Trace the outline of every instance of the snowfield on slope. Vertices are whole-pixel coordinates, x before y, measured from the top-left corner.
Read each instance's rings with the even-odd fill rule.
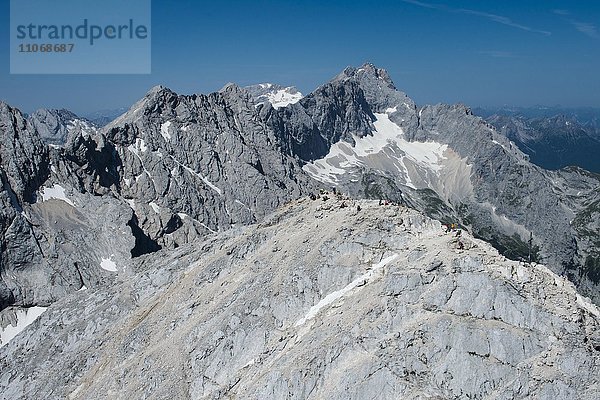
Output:
[[[268,100],[275,109],[280,108],[297,102],[302,99],[303,96],[300,92],[292,93],[289,92],[289,88],[279,90],[271,94],[267,95]]]
[[[323,158],[307,164],[302,169],[319,181],[332,184],[338,183],[341,175],[350,174],[353,168],[362,167],[370,167],[381,170],[394,171],[404,178],[403,184],[412,188],[417,189],[413,181],[415,171],[439,173],[443,167],[442,162],[446,158],[444,154],[449,146],[435,142],[406,141],[403,129],[390,120],[387,113],[374,113],[376,119],[373,123],[375,130],[372,134],[362,137],[354,136],[355,145],[340,141],[331,146],[329,153]],[[389,108],[387,112],[393,112],[396,108]]]
[[[65,188],[58,184],[54,184],[53,187],[42,187],[40,193],[42,197],[42,201],[47,201],[53,199],[61,200],[74,207],[75,205],[72,200],[69,199],[65,193]]]
[[[270,83],[261,83],[263,84],[254,85],[249,87],[255,94],[255,98],[257,105],[267,102],[271,103],[272,106],[277,109],[296,103],[302,99],[303,97],[302,93],[292,86],[288,87],[284,87]]]
[[[10,324],[4,328],[0,327],[0,347],[4,346],[27,327],[31,324],[41,315],[46,311],[47,307],[42,307],[36,306],[36,307],[17,309],[15,311],[17,321],[15,325]]]

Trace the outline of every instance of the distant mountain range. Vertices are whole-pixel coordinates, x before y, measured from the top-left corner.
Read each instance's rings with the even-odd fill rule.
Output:
[[[548,169],[558,169],[568,166],[578,166],[594,172],[600,172],[600,159],[598,155],[600,151],[600,110],[588,108],[576,109],[564,109],[556,107],[535,107],[527,108],[474,109],[474,113],[483,117],[500,132],[516,144],[519,148],[530,156],[532,162]]]
[[[520,117],[527,119],[539,119],[556,117],[561,115],[570,120],[576,121],[582,126],[596,132],[600,129],[600,108],[587,107],[569,108],[558,106],[512,107],[477,107],[473,109],[474,114],[487,118],[493,115],[498,115]]]
[[[128,108],[124,107],[119,108],[100,110],[86,115],[83,117],[96,125],[102,127],[113,121],[115,119],[126,112],[127,112]]]
[[[600,305],[600,175],[576,166],[553,170],[532,163],[569,163],[576,148],[589,159],[596,139],[570,117],[532,117],[492,114],[485,121],[465,105],[419,105],[396,87],[386,70],[367,64],[348,68],[304,97],[294,88],[265,83],[245,88],[230,83],[216,93],[181,95],[157,85],[129,109],[105,125],[92,115],[82,119],[65,110],[41,110],[29,116],[0,102],[0,334],[0,392],[8,398],[170,397],[183,398],[310,398],[372,398],[377,390],[384,397],[475,398],[494,397],[593,398],[600,381],[595,371],[600,363],[600,311],[583,296]],[[562,148],[567,150],[557,160],[550,156]]]

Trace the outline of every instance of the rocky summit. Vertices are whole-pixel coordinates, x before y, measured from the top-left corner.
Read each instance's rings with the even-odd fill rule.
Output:
[[[356,201],[329,193],[315,200],[304,198],[287,204],[258,224],[236,228],[156,257],[149,255],[138,258],[110,287],[83,291],[55,303],[33,325],[0,351],[1,390],[6,398],[114,399],[119,398],[300,398],[304,399],[439,398],[488,398],[595,399],[600,388],[599,309],[582,298],[571,283],[541,265],[507,260],[488,244],[465,233],[446,232],[442,224],[406,207],[362,200]]]
[[[295,88],[263,83],[243,88],[231,83],[211,94],[180,95],[163,86],[154,87],[126,112],[102,127],[64,110],[40,110],[29,116],[0,102],[0,390],[5,399],[72,398],[317,398],[488,398],[595,399],[600,389],[600,310],[600,175],[574,166],[551,171],[534,164],[518,143],[463,105],[418,105],[396,87],[386,70],[369,64],[348,68],[304,97]]]

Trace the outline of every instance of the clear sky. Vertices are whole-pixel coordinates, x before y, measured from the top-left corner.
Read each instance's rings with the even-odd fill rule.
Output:
[[[3,39],[0,43],[0,99],[29,112],[41,107],[70,109],[79,114],[131,105],[152,86],[162,84],[181,94],[208,93],[219,89],[229,81],[244,85],[266,82],[297,86],[303,93],[308,93],[349,65],[358,66],[368,61],[387,69],[398,87],[419,103],[462,102],[471,106],[530,105],[600,106],[600,0],[479,1],[453,0],[306,1],[266,0],[242,1],[156,0],[152,1],[152,73],[148,75],[9,75],[9,0],[1,0],[0,27]]]

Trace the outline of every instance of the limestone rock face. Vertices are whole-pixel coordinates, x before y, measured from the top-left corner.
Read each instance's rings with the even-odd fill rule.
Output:
[[[0,175],[2,182],[2,192],[0,196],[0,223],[2,248],[0,258],[0,311],[9,306],[28,307],[48,305],[85,285],[92,287],[104,284],[113,279],[113,275],[100,267],[103,259],[113,259],[118,262],[119,268],[123,269],[131,257],[130,249],[134,248],[134,239],[127,224],[133,218],[131,209],[108,197],[102,198],[76,191],[64,184],[58,177],[57,150],[51,149],[44,144],[34,124],[25,118],[19,111],[0,103]],[[0,313],[0,328],[5,329],[7,319],[11,321],[15,311],[11,309]]]
[[[127,113],[104,128],[101,135],[115,160],[105,163],[114,167],[113,180],[110,187],[132,205],[142,230],[161,246],[173,248],[209,233],[255,222],[280,205],[307,192],[316,186],[302,170],[297,161],[281,152],[275,133],[257,118],[256,107],[248,92],[234,85],[228,85],[219,92],[208,95],[180,96],[163,87],[154,88]]]
[[[530,265],[505,259],[489,245],[467,234],[444,233],[441,224],[403,206],[381,206],[375,201],[354,201],[329,194],[329,200],[303,198],[285,206],[256,225],[236,228],[197,243],[135,259],[129,276],[121,275],[110,287],[79,292],[52,305],[36,322],[0,350],[0,390],[7,399],[60,397],[73,399],[98,398],[295,398],[370,399],[376,394],[383,398],[485,398],[594,399],[599,389],[598,369],[600,365],[599,310],[578,294],[571,283],[538,263]]]
[[[2,142],[0,148],[0,167],[2,168],[3,190],[8,191],[8,186],[19,204],[26,201],[31,202],[34,198],[34,192],[43,183],[49,172],[48,150],[43,144],[34,127],[24,117],[21,112],[0,101],[0,133]],[[3,184],[6,179],[6,185]]]
[[[39,276],[38,272],[44,269],[44,261],[31,225],[23,211],[27,204],[35,201],[37,188],[43,183],[49,172],[49,161],[48,152],[31,125],[20,112],[0,101],[0,179],[2,186],[0,194],[0,278],[0,309],[11,303],[20,302],[34,304],[41,299],[33,295],[31,286],[38,286],[46,281],[46,276]],[[22,288],[16,281],[23,280],[31,283]]]
[[[296,160],[281,151],[275,133],[258,119],[255,105],[248,92],[234,85],[229,85],[219,92],[204,96],[180,96],[163,87],[156,87],[126,113],[103,129],[98,129],[68,112],[41,110],[26,119],[16,110],[2,104],[0,119],[2,175],[2,256],[0,260],[0,310],[10,305],[27,307],[48,304],[83,287],[95,287],[111,282],[115,275],[125,274],[131,258],[166,248],[173,249],[215,232],[255,222],[277,207],[320,186],[305,174]],[[109,261],[117,266],[108,271],[100,266]]]

